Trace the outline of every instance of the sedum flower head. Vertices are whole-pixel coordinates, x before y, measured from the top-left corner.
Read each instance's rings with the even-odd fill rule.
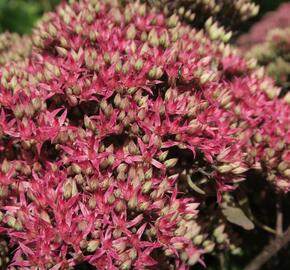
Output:
[[[1,153],[0,190],[1,212],[0,231],[10,238],[10,244],[17,248],[11,261],[14,266],[45,269],[66,269],[85,261],[99,269],[141,269],[152,267],[187,269],[196,263],[203,263],[203,254],[214,250],[215,242],[224,246],[229,243],[224,224],[217,224],[218,228],[211,228],[215,241],[207,239],[210,232],[201,228],[198,207],[204,201],[195,199],[192,194],[206,194],[207,190],[215,192],[220,202],[224,193],[232,190],[245,178],[244,174],[249,168],[263,169],[274,186],[284,191],[289,191],[289,105],[278,99],[279,91],[261,70],[253,68],[252,63],[238,56],[227,44],[212,42],[203,32],[182,24],[177,17],[167,17],[162,13],[149,11],[138,3],[119,6],[107,1],[83,0],[60,4],[56,12],[48,14],[34,30],[32,53],[20,64],[12,62],[0,70],[0,149]]]
[[[283,29],[288,28],[290,22],[289,17],[290,3],[282,3],[279,8],[275,11],[270,12],[263,16],[263,18],[252,27],[249,32],[245,34],[240,36],[237,42],[242,49],[246,50],[252,47],[257,44],[264,43],[266,40],[269,32],[273,29]]]
[[[265,15],[260,21],[256,23],[248,33],[241,36],[237,41],[239,48],[250,58],[255,58],[260,66],[264,66],[267,74],[274,78],[278,85],[282,86],[284,91],[283,91],[282,95],[284,95],[289,87],[289,76],[290,72],[289,53],[290,44],[289,43],[289,37],[290,33],[289,24],[290,23],[288,14],[290,9],[290,3],[286,3],[281,5],[278,9]]]

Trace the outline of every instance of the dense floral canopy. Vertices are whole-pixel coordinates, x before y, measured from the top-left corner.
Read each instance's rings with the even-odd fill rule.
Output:
[[[221,42],[213,43],[203,32],[181,23],[177,15],[166,16],[146,9],[146,5],[137,3],[121,6],[105,1],[84,0],[70,4],[61,4],[56,12],[47,14],[33,32],[31,54],[23,60],[5,65],[0,70],[0,160],[1,164],[0,183],[0,232],[10,237],[10,245],[16,249],[11,265],[27,269],[37,266],[41,269],[66,269],[84,261],[100,269],[143,269],[152,267],[186,269],[198,262],[203,263],[201,255],[214,249],[213,237],[221,236],[223,228],[219,226],[212,236],[210,231],[204,232],[198,222],[198,208],[203,199],[193,197],[192,189],[202,193],[213,192],[221,202],[222,192],[234,190],[245,177],[244,173],[250,169],[263,170],[274,187],[286,192],[290,190],[289,105],[283,100],[278,99],[279,91],[261,69],[255,68],[253,62],[241,58],[228,46]]]

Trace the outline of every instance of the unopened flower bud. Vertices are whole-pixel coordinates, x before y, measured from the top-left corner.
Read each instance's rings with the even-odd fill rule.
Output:
[[[80,241],[80,248],[82,249],[86,249],[88,246],[88,241],[84,239]]]
[[[165,161],[166,157],[167,158],[169,151],[167,150],[163,152],[159,155],[158,159],[162,162]]]
[[[157,33],[155,29],[153,28],[149,33],[148,37],[148,41],[149,45],[152,45],[150,46],[155,47],[159,46],[159,41]]]
[[[8,186],[6,186],[0,185],[0,199],[4,199],[7,198],[8,194],[9,194],[9,190]]]
[[[167,23],[168,27],[173,28],[178,24],[178,16],[175,14],[174,14],[168,19]]]
[[[5,158],[2,163],[1,167],[1,171],[3,174],[7,174],[10,168],[10,165],[6,158]]]
[[[32,105],[35,111],[39,111],[40,110],[42,106],[42,102],[41,98],[35,97],[37,98],[32,99]]]
[[[70,199],[72,196],[72,186],[71,182],[67,182],[64,186],[64,188],[63,195],[65,199]]]
[[[141,37],[141,41],[145,42],[147,39],[147,33],[146,32],[142,32]]]
[[[154,66],[149,72],[148,75],[150,79],[155,79],[156,77],[157,69],[158,68]]]
[[[136,249],[134,248],[132,248],[129,252],[129,257],[131,260],[135,260],[136,259],[138,254]]]
[[[131,269],[132,263],[132,261],[131,260],[127,260],[121,264],[120,269],[121,270],[127,270]]]
[[[164,47],[165,48],[167,48],[169,45],[169,36],[167,31],[165,32],[161,35],[161,36],[159,40],[160,45]]]
[[[209,253],[212,252],[215,246],[216,245],[212,242],[208,240],[207,240],[203,242],[203,246],[205,250]]]
[[[95,252],[97,248],[98,248],[100,244],[99,240],[92,240],[90,241],[89,241],[87,246],[86,248],[87,252],[91,253]]]
[[[198,261],[200,257],[200,254],[197,252],[193,254],[189,259],[187,263],[187,264],[191,266],[195,265]]]
[[[10,227],[14,228],[14,227],[16,223],[16,218],[10,215],[7,217],[7,223],[9,227],[10,225]]]
[[[172,168],[173,167],[177,164],[178,160],[177,158],[171,158],[173,159],[166,160],[164,163],[165,166],[168,170],[168,168]]]
[[[80,174],[82,172],[81,168],[78,164],[74,163],[72,165],[72,170],[74,174]]]
[[[150,169],[146,171],[145,175],[145,179],[147,180],[152,178],[153,172],[152,168],[150,168]]]
[[[140,71],[142,69],[143,65],[143,61],[140,57],[136,62],[134,66],[136,71]]]
[[[150,202],[142,202],[139,206],[140,211],[146,211],[149,207],[150,206]]]
[[[202,236],[204,235],[198,235],[194,237],[193,242],[195,245],[200,245],[202,242],[204,237]]]
[[[277,168],[279,168],[277,169],[281,172],[283,172],[288,168],[288,164],[284,161],[283,161],[279,163]]]
[[[130,210],[131,209],[132,211],[132,209],[136,209],[137,205],[138,205],[138,201],[136,196],[132,196],[128,202],[128,206]]]
[[[51,23],[49,23],[48,26],[48,30],[49,34],[53,37],[56,37],[57,35],[57,30],[55,26]]]
[[[136,34],[137,32],[135,27],[132,23],[127,30],[126,36],[128,40],[134,40],[136,36]]]
[[[229,164],[225,164],[220,166],[216,169],[221,173],[227,173],[232,171],[233,167]]]
[[[99,185],[98,182],[99,181],[95,178],[91,178],[93,179],[90,179],[88,183],[90,191],[95,192]]]
[[[100,9],[100,5],[99,1],[96,1],[95,5],[94,3],[94,8],[96,13],[99,13]]]

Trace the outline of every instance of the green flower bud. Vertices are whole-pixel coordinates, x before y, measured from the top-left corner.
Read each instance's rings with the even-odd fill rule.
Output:
[[[220,166],[216,169],[221,173],[227,173],[232,171],[233,167],[229,164],[225,164]]]
[[[141,41],[145,42],[147,39],[147,33],[146,32],[142,32],[141,37]]]
[[[91,42],[95,42],[96,41],[98,36],[99,36],[99,33],[96,31],[90,31],[89,33],[89,37]]]
[[[13,229],[16,223],[16,218],[12,216],[9,215],[7,218],[7,222],[8,226],[12,227]]]
[[[143,65],[143,61],[140,57],[136,62],[134,66],[136,71],[138,71],[138,72],[142,69]]]
[[[165,166],[168,170],[168,168],[172,168],[173,167],[177,164],[178,160],[177,158],[171,158],[173,159],[166,160],[164,163]]]
[[[135,248],[132,248],[129,252],[129,257],[131,260],[135,260],[136,259],[138,254]]]
[[[52,37],[56,37],[57,35],[57,30],[53,24],[51,23],[49,23],[48,26],[48,32]]]
[[[150,71],[149,70],[148,77],[151,79],[155,79],[156,77],[157,69],[158,68],[154,66]]]
[[[88,247],[88,243],[86,239],[85,241],[84,239],[80,241],[80,248],[82,249],[86,249]]]
[[[90,191],[95,192],[98,187],[99,186],[98,181],[96,178],[92,178],[88,183]]]
[[[142,202],[139,206],[140,211],[146,211],[149,207],[150,206],[150,202]]]
[[[175,14],[174,14],[168,19],[167,23],[168,27],[173,28],[177,26],[178,22],[178,20],[179,20],[177,15]]]
[[[277,169],[278,167],[279,172],[283,172],[288,168],[288,164],[284,161],[283,161],[279,163]]]
[[[129,28],[127,30],[126,36],[128,40],[134,40],[136,36],[136,34],[137,32],[135,27],[132,23]]]
[[[100,9],[100,5],[99,1],[97,1],[94,6],[95,12],[98,13],[99,13]]]
[[[150,46],[155,47],[159,46],[159,41],[157,33],[155,29],[153,28],[149,33],[148,37],[148,41],[149,45],[152,45]]]
[[[202,242],[204,237],[202,236],[204,235],[198,235],[194,237],[193,242],[195,245],[200,245]]]
[[[37,98],[32,99],[32,105],[35,111],[39,111],[40,110],[42,106],[42,102],[41,98],[35,97]]]
[[[138,205],[138,201],[136,196],[132,196],[128,202],[128,206],[130,210],[131,209],[132,211],[132,209],[136,209],[137,205]]]
[[[64,188],[63,195],[65,199],[70,199],[72,196],[72,186],[71,182],[67,182],[64,186]]]
[[[142,193],[147,193],[151,190],[152,184],[153,184],[151,180],[147,181],[143,184],[142,189]]]
[[[226,225],[222,224],[220,225],[216,228],[215,229],[213,233],[214,236],[217,237],[223,233],[225,228],[225,226]]]
[[[193,266],[195,264],[196,264],[200,257],[200,254],[196,252],[196,253],[193,254],[189,259],[187,263],[188,265]]]
[[[150,168],[150,169],[146,171],[145,175],[145,179],[147,180],[152,178],[153,172],[152,168]]]
[[[96,251],[100,244],[99,240],[92,240],[88,242],[87,249],[86,247],[87,252],[92,253]]]
[[[18,231],[22,231],[23,229],[23,224],[18,220],[16,220],[14,227],[15,230]]]
[[[169,36],[167,31],[165,32],[161,35],[161,36],[159,40],[160,45],[164,47],[165,48],[167,48],[169,45],[170,40],[169,42]]]
[[[131,269],[132,263],[132,261],[131,260],[127,260],[121,264],[120,269],[121,270],[127,270]]]
[[[74,174],[80,174],[82,172],[81,168],[78,164],[74,163],[73,163],[71,167],[72,167],[72,170]]]
[[[7,174],[10,168],[10,165],[6,158],[5,158],[2,163],[1,168],[2,173]]]
[[[158,159],[162,162],[165,161],[168,155],[169,151],[167,150],[163,152],[159,155]]]
[[[4,199],[8,197],[9,191],[9,190],[8,186],[6,186],[0,185],[0,199]]]

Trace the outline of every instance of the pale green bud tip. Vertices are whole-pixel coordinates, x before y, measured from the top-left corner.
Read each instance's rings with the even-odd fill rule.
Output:
[[[128,28],[126,35],[127,39],[129,40],[133,40],[135,37],[137,32],[135,27],[136,26],[132,25]]]
[[[65,184],[63,194],[64,198],[67,199],[71,198],[72,194],[72,184],[68,182],[68,183]]]
[[[89,241],[86,250],[87,248],[87,251],[91,253],[97,251],[95,250],[99,247],[99,243],[100,244],[98,240],[93,240]]]
[[[171,158],[173,159],[166,160],[164,163],[165,167],[167,168],[171,168],[175,166],[177,164],[178,160],[177,158]]]
[[[172,28],[176,26],[178,23],[178,16],[175,14],[174,14],[168,19],[167,23],[168,27]]]
[[[143,65],[143,60],[142,59],[138,59],[136,62],[134,68],[135,66],[136,71],[140,71],[142,69]]]

